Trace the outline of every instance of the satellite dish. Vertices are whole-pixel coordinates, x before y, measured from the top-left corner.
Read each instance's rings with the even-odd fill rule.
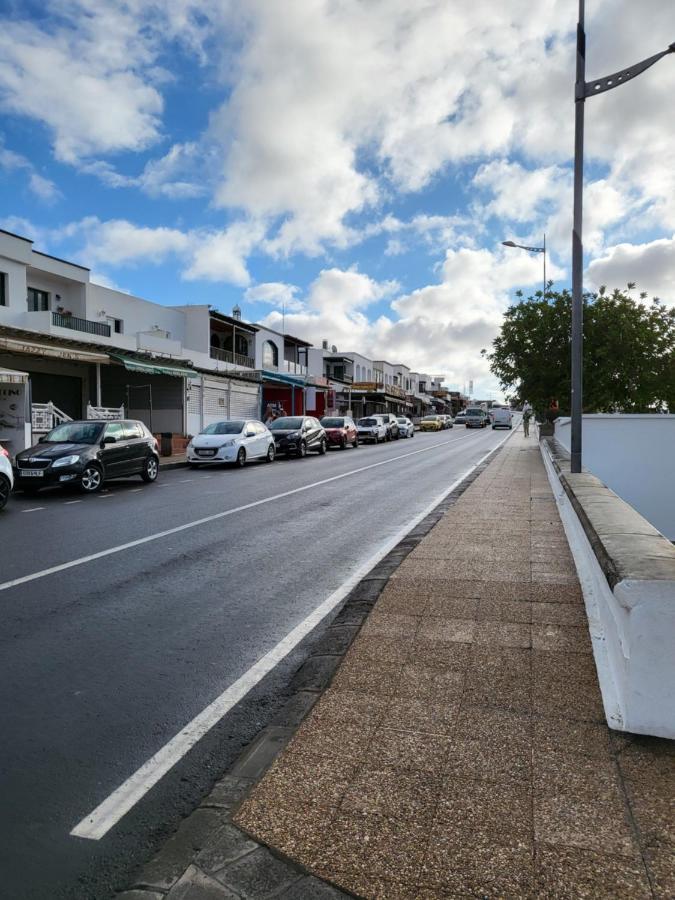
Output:
[[[336,345],[332,345],[331,350],[332,353],[336,353],[337,351],[337,347]]]

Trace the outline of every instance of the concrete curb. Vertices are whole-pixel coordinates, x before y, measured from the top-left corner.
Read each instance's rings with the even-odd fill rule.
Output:
[[[291,696],[266,727],[262,729],[196,810],[188,816],[155,857],[142,868],[127,890],[117,895],[118,900],[217,900],[282,898],[286,900],[334,900],[352,896],[309,874],[298,865],[251,838],[230,822],[251,788],[261,779],[276,757],[284,748],[327,687],[392,574],[501,451],[506,441],[496,448],[358,583],[346,598],[333,620],[325,629],[291,682]]]

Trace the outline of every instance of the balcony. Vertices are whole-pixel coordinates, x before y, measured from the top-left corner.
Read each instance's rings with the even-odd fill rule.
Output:
[[[252,369],[256,366],[253,358],[217,348],[211,346],[210,351],[210,357],[217,360],[239,367]]]
[[[299,363],[287,360],[282,360],[281,364],[278,368],[282,371],[284,371],[290,374],[301,375],[303,376],[307,374],[307,367]]]
[[[66,315],[55,312],[52,312],[52,325],[85,333],[105,337],[110,337],[111,333],[111,329],[110,325],[81,318],[70,315]]]

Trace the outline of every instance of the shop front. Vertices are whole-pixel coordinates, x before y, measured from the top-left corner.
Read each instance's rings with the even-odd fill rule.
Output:
[[[25,372],[0,368],[0,444],[13,456],[31,445],[30,406],[30,393],[29,374]]]

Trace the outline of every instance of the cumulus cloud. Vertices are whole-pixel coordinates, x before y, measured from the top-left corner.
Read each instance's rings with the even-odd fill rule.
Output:
[[[597,289],[600,285],[617,286],[625,285],[630,282],[635,282],[639,290],[647,292],[650,297],[657,296],[669,305],[675,305],[675,234],[670,238],[665,238],[638,245],[625,243],[614,246],[607,250],[606,254],[592,261],[589,266],[586,275],[587,284]]]
[[[247,288],[244,296],[247,301],[254,303],[260,302],[290,311],[299,311],[305,308],[303,302],[296,297],[300,289],[294,285],[278,282],[270,282],[260,284]]]
[[[28,175],[28,186],[33,194],[46,203],[52,203],[61,196],[60,192],[54,182],[38,173],[31,162],[24,156],[5,147],[0,137],[0,168],[8,172],[23,171]]]

